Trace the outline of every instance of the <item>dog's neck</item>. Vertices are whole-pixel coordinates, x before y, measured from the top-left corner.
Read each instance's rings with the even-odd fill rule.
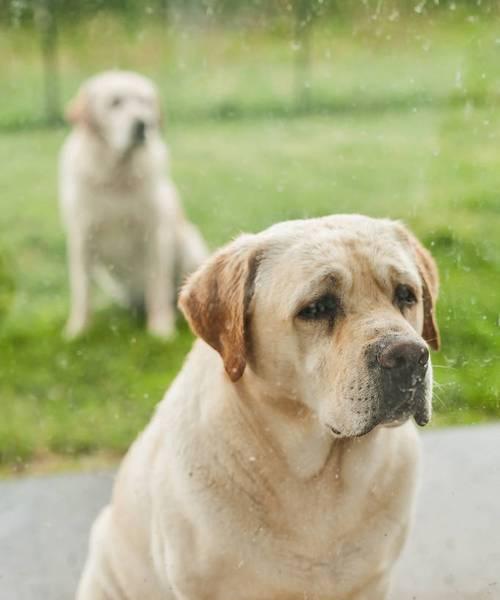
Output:
[[[299,479],[309,479],[320,475],[337,449],[346,444],[346,440],[336,440],[318,420],[316,416],[304,405],[296,400],[267,393],[265,385],[248,367],[242,378],[234,386],[239,408],[245,414],[245,418],[254,422],[255,427],[262,431],[273,451],[279,453],[286,462],[290,471]]]

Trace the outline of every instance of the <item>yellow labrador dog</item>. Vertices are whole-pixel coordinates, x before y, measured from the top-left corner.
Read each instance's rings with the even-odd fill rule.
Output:
[[[90,285],[92,276],[119,301],[126,304],[145,306],[149,332],[160,337],[168,337],[174,332],[176,285],[180,278],[197,267],[207,255],[205,245],[198,231],[185,218],[175,189],[166,172],[167,149],[160,135],[160,104],[157,92],[151,81],[135,73],[111,71],[93,77],[83,85],[67,113],[73,129],[62,150],[60,164],[60,202],[67,235],[71,307],[65,334],[71,338],[81,334],[88,325],[90,313]]]
[[[438,287],[436,267],[430,255],[402,225],[392,221],[345,215],[281,223],[257,235],[244,235],[218,252],[190,277],[181,294],[180,305],[199,340],[148,427],[132,447],[119,473],[111,502],[94,525],[89,556],[78,593],[79,600],[382,600],[388,595],[391,571],[408,531],[417,474],[418,442],[412,419],[424,426],[431,416],[432,373],[428,350],[439,346],[434,310]]]

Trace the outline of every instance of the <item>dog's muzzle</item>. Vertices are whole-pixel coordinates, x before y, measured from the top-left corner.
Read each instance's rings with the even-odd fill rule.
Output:
[[[380,394],[379,417],[381,423],[387,423],[403,421],[413,415],[417,423],[422,426],[428,423],[430,416],[426,398],[426,375],[429,363],[429,350],[423,342],[403,336],[384,339],[376,343],[370,350],[371,358],[371,366],[377,373],[376,377],[379,383]]]
[[[134,123],[132,127],[132,141],[134,145],[140,145],[144,143],[146,139],[146,124],[142,119],[137,119]]]

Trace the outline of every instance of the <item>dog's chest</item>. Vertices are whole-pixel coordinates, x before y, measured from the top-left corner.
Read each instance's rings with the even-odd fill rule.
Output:
[[[305,590],[314,590],[318,597],[329,597],[333,589],[339,597],[346,591],[350,590],[356,580],[361,582],[368,576],[367,563],[371,570],[381,548],[375,532],[380,526],[387,527],[388,523],[383,514],[370,515],[364,502],[353,502],[348,506],[345,497],[332,485],[311,485],[307,492],[296,493],[291,489],[287,497],[281,499],[281,507],[271,514],[265,514],[254,520],[251,537],[241,536],[239,542],[243,546],[239,563],[241,569],[248,563],[248,576],[255,582],[262,580],[263,589],[275,589],[291,596],[300,594]],[[364,523],[360,528],[360,518]]]
[[[206,547],[199,547],[202,556],[212,556],[214,577],[221,582],[221,592],[216,596],[220,600],[251,600],[255,598],[336,598],[340,600],[372,576],[393,552],[393,547],[400,534],[401,527],[388,517],[389,506],[381,507],[368,489],[365,495],[345,494],[333,471],[329,477],[320,481],[272,486],[251,485],[250,480],[258,480],[249,473],[249,480],[238,485],[238,504],[233,502],[231,511],[215,512],[206,518],[211,522],[211,531],[200,537],[206,539]],[[236,489],[228,490],[233,498]]]
[[[88,208],[88,241],[91,252],[95,259],[106,264],[130,264],[143,256],[153,237],[157,221],[155,207],[153,203],[145,191],[137,191],[132,194],[123,194],[118,190],[111,190],[98,197]]]

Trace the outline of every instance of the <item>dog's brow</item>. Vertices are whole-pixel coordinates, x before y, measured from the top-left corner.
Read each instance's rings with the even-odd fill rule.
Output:
[[[304,282],[304,285],[297,288],[296,292],[291,300],[291,308],[294,311],[301,307],[307,301],[318,297],[327,292],[335,292],[341,290],[344,292],[350,288],[352,284],[352,276],[346,269],[336,268],[332,268]]]
[[[389,263],[383,271],[378,273],[378,278],[384,286],[391,287],[396,283],[404,283],[412,286],[415,288],[419,288],[419,277],[411,270],[403,268],[399,265],[394,263]]]

